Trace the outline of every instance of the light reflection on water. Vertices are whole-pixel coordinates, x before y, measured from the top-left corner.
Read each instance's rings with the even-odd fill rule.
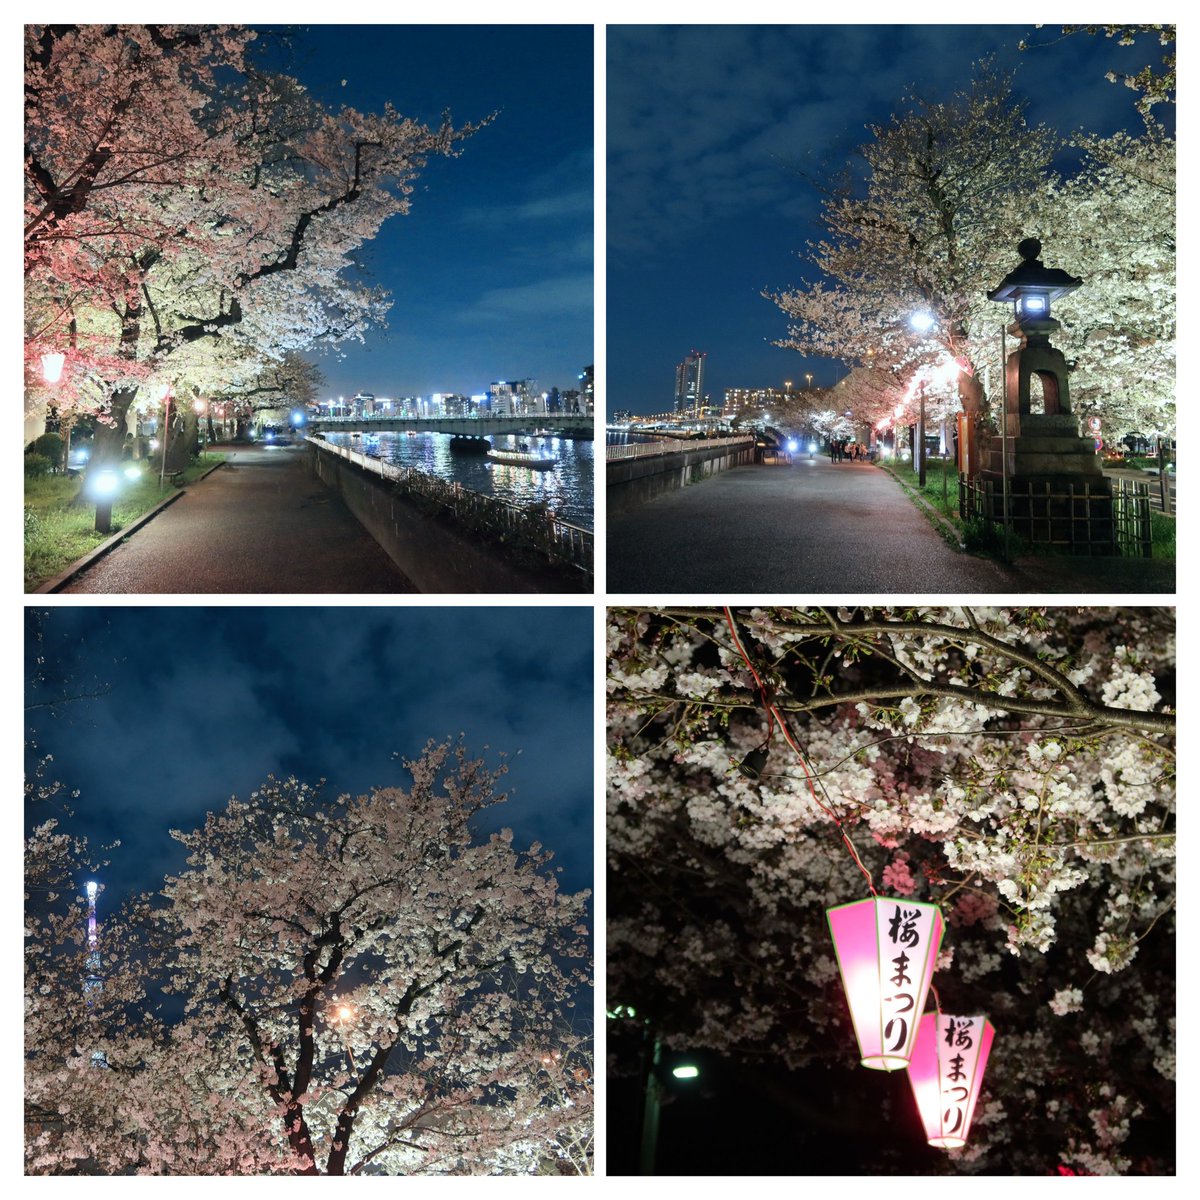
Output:
[[[488,435],[494,449],[515,449],[523,442],[529,450],[556,455],[559,460],[553,468],[541,470],[495,463],[481,455],[451,454],[449,434],[426,432],[414,434],[390,432],[354,434],[328,432],[321,435],[334,444],[344,446],[400,466],[414,468],[481,493],[522,505],[545,503],[563,520],[593,530],[593,441],[530,435]]]

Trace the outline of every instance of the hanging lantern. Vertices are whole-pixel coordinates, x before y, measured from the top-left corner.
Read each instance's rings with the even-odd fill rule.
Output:
[[[985,1016],[962,1017],[929,1012],[921,1019],[908,1070],[909,1079],[929,1144],[946,1149],[962,1147],[966,1143],[995,1030]]]
[[[944,930],[940,909],[933,904],[883,897],[872,898],[826,910],[863,1066],[890,1071],[907,1067],[918,1022],[923,1011]]]

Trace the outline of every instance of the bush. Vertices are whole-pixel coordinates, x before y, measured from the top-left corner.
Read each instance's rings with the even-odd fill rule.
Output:
[[[1006,547],[1006,532],[1004,526],[980,517],[965,519],[962,524],[964,546],[969,552],[986,554],[1007,560],[1027,549],[1021,538],[1014,533],[1008,533]]]
[[[27,451],[24,457],[24,472],[27,478],[37,478],[51,473],[56,464],[49,458],[41,454]]]
[[[46,457],[55,469],[62,463],[64,443],[62,437],[56,432],[47,432],[38,437],[26,447],[26,455],[33,454]]]

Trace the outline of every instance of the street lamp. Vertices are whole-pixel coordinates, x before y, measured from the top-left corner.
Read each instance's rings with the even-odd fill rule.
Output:
[[[197,412],[201,435],[201,461],[205,461],[206,451],[206,422],[205,417],[207,405],[203,398],[198,398],[195,402],[195,411]]]
[[[805,373],[805,375],[807,386],[807,390],[811,390],[813,374],[809,373]]]
[[[160,491],[165,485],[165,471],[169,441],[170,384],[163,383],[157,386],[153,394],[153,398],[156,403],[160,401],[164,403],[163,423],[161,432],[162,450],[162,460],[160,472]]]
[[[41,367],[44,381],[49,387],[58,384],[61,379],[65,363],[65,354],[58,352],[47,352],[41,356]],[[69,468],[70,440],[74,422],[67,424],[67,438],[62,461],[58,466],[65,470]],[[62,422],[60,417],[60,431]]]
[[[920,375],[918,382],[919,412],[917,430],[917,446],[914,447],[919,486],[923,491],[926,479],[925,430],[925,379]],[[910,315],[910,325],[919,332],[927,334],[938,322],[929,312],[919,311]]]
[[[50,385],[57,384],[60,380],[63,372],[65,361],[65,354],[58,352],[49,352],[41,356],[41,362],[43,377],[46,383]]]
[[[88,474],[86,487],[88,496],[96,503],[95,530],[101,533],[111,533],[111,513],[113,501],[120,484],[120,478],[116,470],[108,467]]]
[[[357,1015],[355,1008],[351,1005],[344,1003],[337,1006],[331,1013],[329,1018],[332,1024],[336,1024],[340,1030],[352,1073],[357,1071],[352,1051],[346,1032],[347,1026],[353,1023]]]

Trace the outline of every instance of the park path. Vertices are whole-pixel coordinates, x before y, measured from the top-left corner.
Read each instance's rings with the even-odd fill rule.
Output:
[[[60,590],[66,593],[165,594],[169,593],[278,594],[411,593],[417,590],[333,492],[307,472],[303,447],[255,447],[221,448],[229,457],[225,465],[186,490],[185,494]]]
[[[791,464],[740,466],[608,518],[606,544],[608,593],[839,594],[912,594],[985,593],[1011,595],[1052,592],[1174,591],[1173,570],[1169,586],[1146,586],[1146,560],[1056,560],[1032,559],[1009,565],[964,553],[948,544],[889,474],[871,464],[800,458]]]

